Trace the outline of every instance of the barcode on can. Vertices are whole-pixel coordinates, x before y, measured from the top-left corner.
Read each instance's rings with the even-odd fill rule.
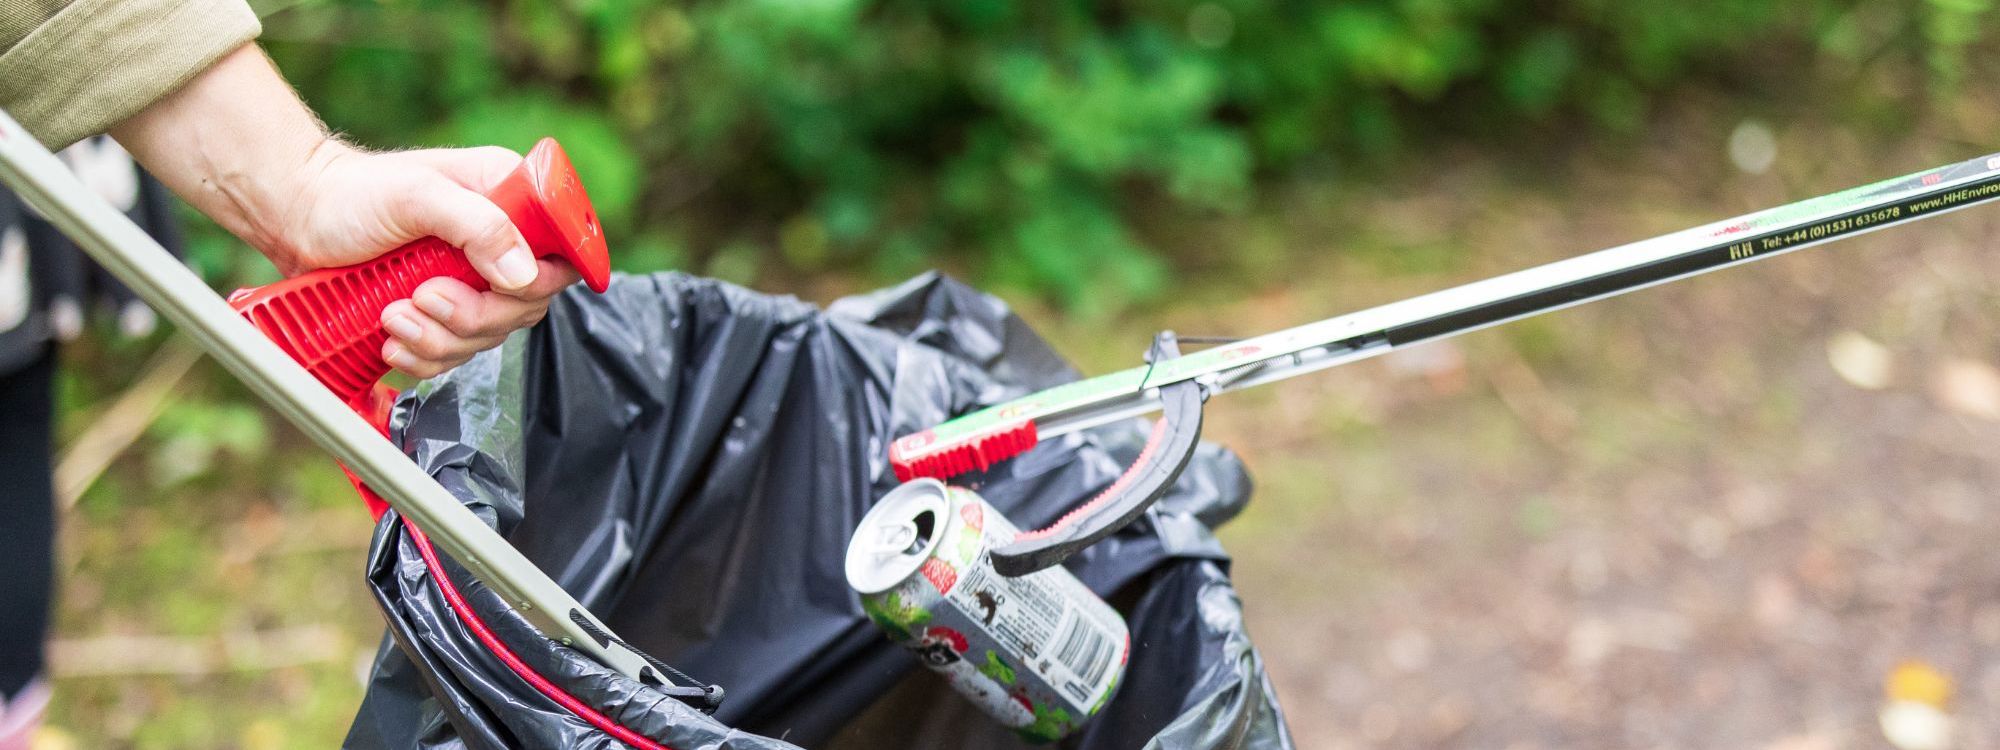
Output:
[[[1066,682],[1065,689],[1079,704],[1089,705],[1096,687],[1111,664],[1116,648],[1109,635],[1079,612],[1071,618],[1070,626],[1060,640],[1055,659],[1078,679]]]

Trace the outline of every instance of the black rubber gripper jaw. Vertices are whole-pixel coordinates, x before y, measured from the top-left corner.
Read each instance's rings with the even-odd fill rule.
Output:
[[[996,572],[1014,578],[1051,567],[1133,522],[1170,489],[1189,462],[1198,446],[1207,388],[1195,380],[1185,380],[1160,387],[1163,413],[1136,462],[1101,494],[1073,510],[1045,529],[1022,533],[1015,540],[992,551],[991,558]],[[1147,355],[1153,365],[1180,356],[1178,343],[1172,331],[1159,333]]]

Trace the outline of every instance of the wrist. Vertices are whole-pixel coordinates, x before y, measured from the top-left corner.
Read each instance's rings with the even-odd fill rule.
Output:
[[[300,230],[314,209],[312,198],[323,191],[318,183],[344,160],[359,155],[355,149],[339,139],[323,133],[274,150],[267,159],[249,161],[240,168],[220,171],[225,176],[221,190],[228,195],[242,226],[229,229],[268,258],[287,276],[324,265],[315,253],[319,249],[300,244],[308,234]]]

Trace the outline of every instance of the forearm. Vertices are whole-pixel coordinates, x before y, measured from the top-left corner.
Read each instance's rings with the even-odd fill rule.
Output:
[[[191,205],[274,260],[284,270],[294,273],[302,251],[291,243],[284,228],[296,220],[298,182],[345,147],[334,140],[254,42],[227,55],[179,89],[114,127],[110,133],[155,175]]]

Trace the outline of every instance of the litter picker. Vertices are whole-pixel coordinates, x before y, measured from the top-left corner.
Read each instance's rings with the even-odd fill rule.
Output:
[[[389,368],[380,362],[379,313],[389,301],[407,297],[417,284],[439,274],[477,281],[462,257],[436,240],[418,241],[366,264],[310,274],[252,292],[238,303],[264,307],[273,334],[284,338],[284,349],[215,293],[142,230],[83,184],[5,112],[0,110],[0,180],[148,303],[185,331],[230,372],[329,453],[548,638],[583,651],[624,676],[671,688],[659,663],[612,636],[608,628],[411,461],[355,411],[368,386]],[[538,254],[565,256],[601,291],[608,275],[603,239],[582,187],[559,148],[546,140],[508,183],[489,196],[510,213]],[[310,362],[313,374],[293,359],[296,354]],[[347,403],[328,388],[341,387]]]
[[[2000,154],[1945,166],[1584,255],[1181,356],[1171,331],[1157,338],[1143,366],[1062,385],[966,415],[891,442],[889,461],[900,479],[945,478],[985,470],[1050,438],[1165,408],[1137,462],[1108,489],[1047,528],[1023,532],[1015,543],[993,550],[995,569],[1016,576],[1052,565],[1137,518],[1168,489],[1197,446],[1203,405],[1208,397],[1373,357],[1402,347],[1446,337],[1953,211],[2000,197]]]

